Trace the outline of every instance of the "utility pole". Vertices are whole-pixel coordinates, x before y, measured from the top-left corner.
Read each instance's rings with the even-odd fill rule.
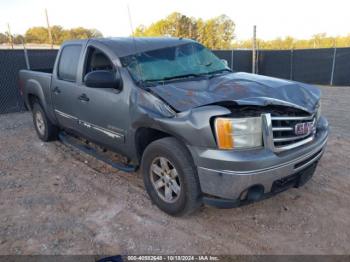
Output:
[[[333,47],[334,51],[333,52],[332,67],[331,75],[330,80],[330,84],[332,87],[334,80],[334,74],[336,62],[337,50],[335,37],[333,40]]]
[[[47,24],[49,39],[51,45],[51,49],[53,49],[53,41],[52,34],[49,22],[48,13],[46,8],[45,10],[46,20]]]
[[[14,49],[14,47],[13,38],[11,32],[10,25],[11,24],[7,23],[8,31],[8,36],[10,44],[12,49]]]
[[[253,36],[252,53],[252,73],[255,74],[256,72],[256,25],[254,25],[253,28]]]

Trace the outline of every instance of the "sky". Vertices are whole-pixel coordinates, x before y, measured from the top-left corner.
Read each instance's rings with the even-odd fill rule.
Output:
[[[46,26],[44,9],[47,8],[51,25],[60,25],[66,28],[82,26],[88,28],[95,28],[101,31],[104,36],[127,36],[132,33],[128,13],[128,5],[130,10],[133,28],[141,24],[148,25],[162,18],[175,11],[198,18],[208,19],[223,14],[228,16],[236,23],[235,35],[238,40],[248,39],[252,37],[253,25],[257,25],[257,37],[268,40],[279,37],[292,36],[299,39],[309,38],[318,33],[326,33],[331,36],[344,35],[350,34],[350,0],[296,0],[292,1],[276,0],[192,0],[104,0],[97,1],[82,0],[0,0],[0,32],[6,31],[9,22],[13,34],[22,34],[31,26]]]

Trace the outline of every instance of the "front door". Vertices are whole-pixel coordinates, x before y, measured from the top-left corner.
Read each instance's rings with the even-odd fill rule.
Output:
[[[78,109],[78,115],[79,131],[86,137],[108,148],[116,150],[122,153],[126,152],[125,149],[125,143],[126,131],[129,124],[129,111],[127,93],[114,88],[93,88],[85,86],[83,81],[80,91],[81,91]],[[117,73],[117,70],[107,55],[95,47],[90,46],[87,51],[86,63],[83,72],[84,75],[95,70],[110,70],[114,73]]]

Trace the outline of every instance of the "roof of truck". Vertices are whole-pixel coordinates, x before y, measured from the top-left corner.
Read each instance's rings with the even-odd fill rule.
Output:
[[[115,38],[98,38],[92,39],[96,41],[101,42],[107,46],[115,52],[118,57],[122,57],[134,54],[163,48],[180,45],[188,43],[192,43],[196,41],[184,38],[164,37],[117,37]]]

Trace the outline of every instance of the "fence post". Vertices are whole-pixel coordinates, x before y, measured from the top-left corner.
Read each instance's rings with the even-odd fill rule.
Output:
[[[333,57],[332,66],[331,76],[330,80],[330,84],[331,86],[333,85],[334,75],[335,66],[336,58],[337,49],[338,48],[334,47]]]
[[[289,50],[291,51],[290,58],[290,80],[293,80],[293,63],[294,49]]]
[[[233,70],[233,61],[234,53],[234,49],[232,49],[231,52],[231,70]]]
[[[260,52],[259,45],[257,45],[256,54],[256,64],[255,73],[258,74],[259,74],[259,61],[260,57],[258,56],[260,56]]]
[[[253,30],[253,35],[252,52],[252,73],[255,74],[256,72],[256,25],[254,25]]]
[[[22,39],[23,50],[24,52],[24,56],[26,64],[27,70],[30,70],[30,65],[29,61],[28,54],[25,44],[24,40]]]
[[[7,23],[8,33],[8,38],[12,49],[14,49],[14,41],[13,37],[11,33],[10,25],[11,24]]]

